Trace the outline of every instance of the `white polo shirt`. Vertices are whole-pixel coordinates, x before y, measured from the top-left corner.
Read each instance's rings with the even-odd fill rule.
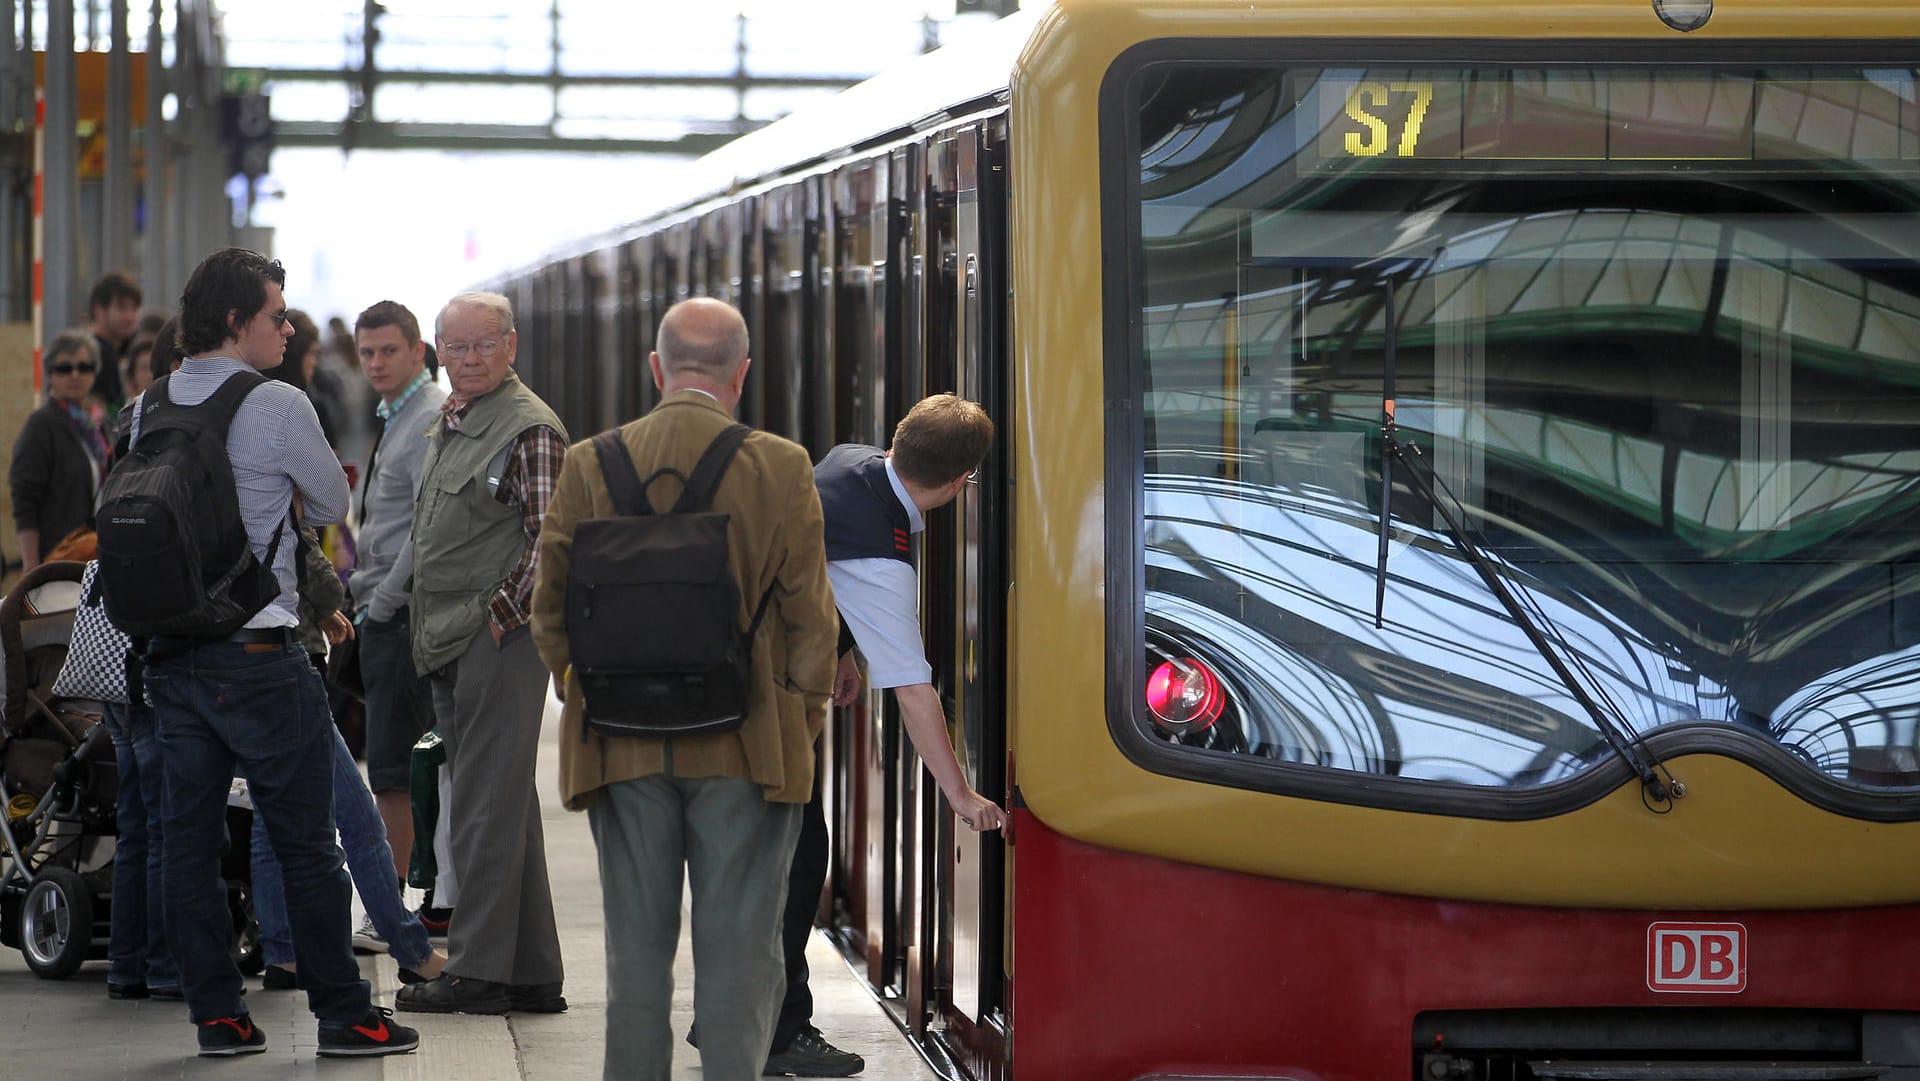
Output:
[[[880,689],[931,683],[931,666],[926,659],[918,612],[919,582],[914,564],[891,558],[864,558],[828,562],[827,568],[837,608],[867,661],[870,686]],[[889,458],[884,464],[893,492],[907,512],[912,534],[922,532],[925,520],[909,497]]]

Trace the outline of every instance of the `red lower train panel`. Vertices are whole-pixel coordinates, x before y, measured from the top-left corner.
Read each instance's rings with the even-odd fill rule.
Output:
[[[1021,809],[1016,825],[1012,1067],[1017,1081],[1126,1081],[1156,1074],[1284,1077],[1310,1081],[1395,1081],[1413,1076],[1415,1017],[1425,1011],[1584,1007],[1775,1007],[1920,1012],[1920,905],[1850,910],[1716,913],[1544,908],[1438,900],[1279,881],[1095,847],[1064,838]]]

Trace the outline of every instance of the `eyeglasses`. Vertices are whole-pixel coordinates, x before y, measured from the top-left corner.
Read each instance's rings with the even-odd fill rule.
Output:
[[[438,352],[443,357],[456,360],[465,356],[470,349],[477,356],[483,359],[489,359],[496,355],[504,344],[502,339],[488,338],[467,342],[460,341],[439,343]]]
[[[977,467],[965,475],[965,483],[972,485],[977,485],[979,481],[979,470]]]
[[[68,375],[77,373],[91,375],[97,371],[97,366],[90,363],[75,364],[71,363],[53,364],[49,370],[56,375]]]
[[[290,317],[287,311],[282,311],[275,313],[266,313],[273,323],[276,329],[286,326]]]

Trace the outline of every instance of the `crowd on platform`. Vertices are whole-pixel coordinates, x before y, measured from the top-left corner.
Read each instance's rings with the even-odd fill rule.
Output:
[[[669,1013],[684,880],[691,886],[696,982],[694,1043],[708,1077],[851,1076],[865,1065],[813,1027],[804,950],[829,860],[816,757],[828,706],[852,703],[863,683],[894,690],[903,727],[960,820],[974,830],[1000,828],[1005,813],[970,787],[954,753],[920,638],[913,542],[927,514],[960,496],[992,444],[993,424],[976,404],[943,393],[920,402],[900,421],[890,449],[845,444],[813,463],[802,446],[733,422],[750,365],[747,326],[738,311],[710,298],[684,301],[664,315],[649,363],[659,405],[597,441],[573,443],[559,417],[513,373],[519,337],[505,296],[464,292],[441,306],[428,337],[406,306],[383,299],[323,339],[314,320],[287,305],[281,265],[245,249],[223,249],[197,267],[173,312],[141,314],[141,289],[122,273],[104,276],[89,296],[90,326],[56,334],[44,352],[46,400],[18,433],[9,478],[22,563],[31,568],[51,550],[120,559],[125,541],[87,538],[121,461],[152,450],[172,428],[218,420],[245,546],[267,587],[237,630],[133,637],[128,699],[104,705],[121,772],[108,991],[113,998],[184,998],[204,1056],[262,1051],[266,1036],[250,1022],[221,891],[222,809],[233,776],[246,778],[255,810],[251,891],[266,963],[263,990],[305,989],[325,1055],[385,1055],[414,1049],[419,1033],[390,1017],[403,1013],[557,1013],[568,1008],[533,769],[550,685],[561,696],[561,800],[590,817],[607,913],[606,1078],[667,1078],[673,1051]],[[608,472],[608,448],[623,454],[655,507],[676,495],[667,474],[726,517],[715,546],[737,586],[742,709],[724,729],[670,735],[605,726],[582,681],[567,590],[580,525],[633,513],[629,483]],[[390,1010],[374,1002],[352,950],[391,952],[404,985]],[[416,758],[438,747],[445,784],[417,780]],[[415,909],[405,902],[410,869],[428,897]],[[358,889],[368,921],[350,927],[352,890]],[[435,823],[416,830],[416,801],[436,809]]]

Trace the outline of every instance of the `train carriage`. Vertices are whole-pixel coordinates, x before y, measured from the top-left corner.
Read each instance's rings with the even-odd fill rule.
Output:
[[[742,417],[823,451],[838,441],[878,442],[921,394],[950,388],[985,403],[1002,441],[952,512],[933,516],[919,549],[928,652],[973,784],[1014,811],[1005,838],[957,829],[878,693],[835,715],[825,746],[834,864],[821,915],[878,998],[941,1070],[984,1080],[1920,1077],[1920,228],[1920,27],[1905,0],[1594,0],[1578,4],[1060,0],[718,151],[674,208],[503,281],[542,351],[529,380],[583,432],[642,412],[653,400],[639,367],[664,308],[687,295],[718,295],[747,312],[756,355]]]

